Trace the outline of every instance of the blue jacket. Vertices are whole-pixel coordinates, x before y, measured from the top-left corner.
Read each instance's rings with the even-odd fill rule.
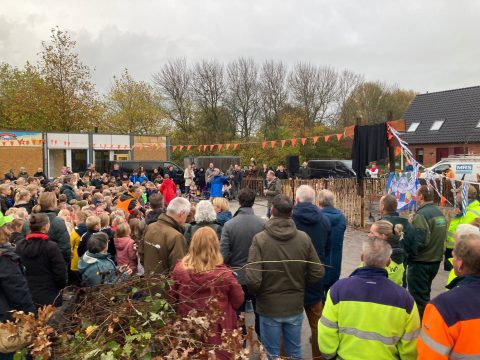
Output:
[[[304,231],[309,236],[322,263],[325,261],[325,254],[330,252],[330,235],[331,229],[330,222],[318,207],[311,203],[305,203],[298,203],[294,208],[292,217],[298,230]],[[324,298],[323,285],[321,281],[313,285],[308,286],[305,290],[305,296],[304,301],[305,305],[309,305],[316,304]]]
[[[222,226],[228,221],[232,219],[232,213],[229,211],[222,211],[217,214],[217,218],[216,223]]]
[[[325,268],[325,273],[323,283],[325,294],[331,286],[340,278],[343,246],[344,235],[347,222],[345,217],[341,211],[335,208],[329,206],[322,209],[322,213],[330,220],[331,230],[331,245],[329,251],[325,256],[325,264],[331,266]]]
[[[211,185],[210,194],[211,197],[222,197],[223,195],[223,184],[231,178],[228,176],[215,176],[211,178],[210,185]]]
[[[115,264],[108,253],[90,253],[88,250],[81,258],[79,261],[78,268],[82,276],[82,283],[88,287],[101,284],[103,279],[103,283],[112,283],[118,278],[116,275],[116,268]]]

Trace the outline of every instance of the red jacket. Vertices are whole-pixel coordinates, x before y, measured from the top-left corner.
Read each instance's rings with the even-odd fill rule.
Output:
[[[244,301],[244,293],[230,269],[224,264],[218,266],[213,270],[207,272],[197,273],[184,269],[180,260],[176,265],[172,273],[172,278],[175,282],[171,289],[171,294],[179,303],[177,310],[177,314],[182,317],[187,315],[192,309],[205,310],[207,301],[209,297],[213,297],[217,299],[220,307],[225,314],[223,319],[218,319],[216,333],[217,335],[207,340],[209,344],[221,345],[221,336],[222,330],[231,331],[237,328],[237,318],[236,311]],[[229,359],[232,357],[224,353],[217,352],[217,357]]]
[[[165,204],[168,205],[172,199],[173,200],[176,196],[176,186],[172,179],[167,178],[169,179],[164,179],[160,187],[160,191],[164,198]]]
[[[116,255],[115,253],[117,263],[119,266],[126,265],[132,270],[132,274],[137,274],[138,262],[137,253],[134,247],[134,240],[129,237],[123,237],[119,238],[115,237],[114,242],[116,251]]]

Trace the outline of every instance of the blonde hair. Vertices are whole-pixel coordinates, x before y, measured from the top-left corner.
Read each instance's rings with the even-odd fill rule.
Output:
[[[0,244],[4,244],[8,242],[9,242],[10,235],[7,233],[6,228],[9,225],[7,224],[1,227],[0,228]]]
[[[102,228],[110,225],[110,218],[109,214],[104,212],[105,213],[101,213],[99,216],[101,222],[101,226]]]
[[[224,261],[220,252],[219,241],[216,233],[211,227],[206,226],[199,229],[194,233],[187,255],[182,260],[183,267],[187,270],[191,270],[195,272],[203,272],[213,270],[217,265],[221,265]]]
[[[0,193],[3,193],[10,189],[11,185],[9,184],[0,184]]]
[[[59,211],[58,216],[64,219],[65,221],[68,217],[69,221],[71,221],[71,212],[67,209],[63,209]]]
[[[386,235],[388,240],[389,240],[397,236],[403,237],[403,225],[399,224],[394,225],[390,222],[386,220],[380,220],[375,222],[372,226],[374,225],[377,227],[378,233],[383,234],[381,235]]]
[[[131,232],[131,230],[130,225],[125,222],[124,223],[120,223],[117,227],[116,231],[115,236],[119,238],[122,237],[130,236]]]
[[[76,212],[75,216],[77,224],[84,224],[88,216],[85,212],[80,210]]]
[[[57,206],[57,199],[55,193],[51,192],[44,192],[39,196],[38,201],[38,203],[41,207],[42,210],[52,210],[56,208]]]
[[[228,211],[229,209],[229,203],[227,199],[223,197],[215,197],[212,202],[214,206],[218,207],[222,212],[224,211]]]
[[[26,197],[30,195],[30,192],[26,189],[21,189],[17,191],[15,195],[15,203],[17,203],[24,199]]]
[[[87,216],[86,223],[87,229],[92,230],[97,226],[100,226],[100,218],[97,216],[89,216],[88,218]]]

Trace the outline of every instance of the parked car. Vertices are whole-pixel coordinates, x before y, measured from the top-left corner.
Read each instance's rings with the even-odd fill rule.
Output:
[[[307,166],[310,170],[310,178],[327,178],[331,177],[336,178],[349,178],[357,176],[352,169],[352,160],[311,160],[307,162]]]
[[[430,167],[425,169],[425,171],[420,174],[420,178],[427,178],[427,172],[429,171],[433,173],[433,177],[437,178],[444,174],[446,170],[450,167],[453,171],[455,175],[455,180],[464,180],[474,182],[478,182],[480,174],[480,156],[476,155],[470,156],[463,155],[461,156],[452,156],[443,159],[434,165]]]

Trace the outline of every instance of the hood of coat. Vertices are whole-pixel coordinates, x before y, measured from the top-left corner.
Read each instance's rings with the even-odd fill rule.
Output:
[[[173,186],[171,185],[175,186],[175,184],[173,180],[169,178],[165,179],[164,179],[162,183],[163,184],[165,184],[165,186]]]
[[[122,251],[127,248],[127,247],[133,240],[129,237],[118,237],[120,238],[115,238],[114,241],[116,250]]]
[[[24,240],[17,243],[17,250],[26,258],[34,258],[40,256],[44,256],[44,252],[45,246],[44,242],[49,240],[48,235],[41,233],[30,233]]]
[[[75,230],[79,236],[81,236],[87,232],[88,230],[86,224],[79,224],[76,228],[75,226]]]
[[[16,262],[20,260],[20,256],[19,255],[15,253],[15,247],[11,244],[7,242],[0,245],[0,256],[4,256]]]
[[[229,211],[224,211],[217,214],[217,218],[216,220],[217,224],[221,225],[223,226],[228,220],[232,219],[232,213]]]
[[[145,222],[147,225],[156,221],[157,221],[160,215],[161,214],[165,212],[164,209],[157,209],[150,211],[146,214],[145,218]]]
[[[320,210],[327,216],[330,221],[332,228],[336,226],[343,219],[343,215],[340,210],[337,209],[329,206],[324,208]]]
[[[273,217],[268,221],[266,222],[265,227],[265,231],[272,237],[278,240],[287,241],[295,237],[297,233],[297,229],[295,224],[292,219],[278,218]]]
[[[313,225],[324,222],[322,221],[324,216],[321,212],[320,208],[311,203],[298,203],[293,209],[293,213],[292,217],[297,221],[303,224],[308,225]]]
[[[81,258],[79,261],[78,266],[79,270],[82,270],[93,264],[97,263],[99,260],[108,259],[111,257],[108,253],[90,253],[88,250]]]

